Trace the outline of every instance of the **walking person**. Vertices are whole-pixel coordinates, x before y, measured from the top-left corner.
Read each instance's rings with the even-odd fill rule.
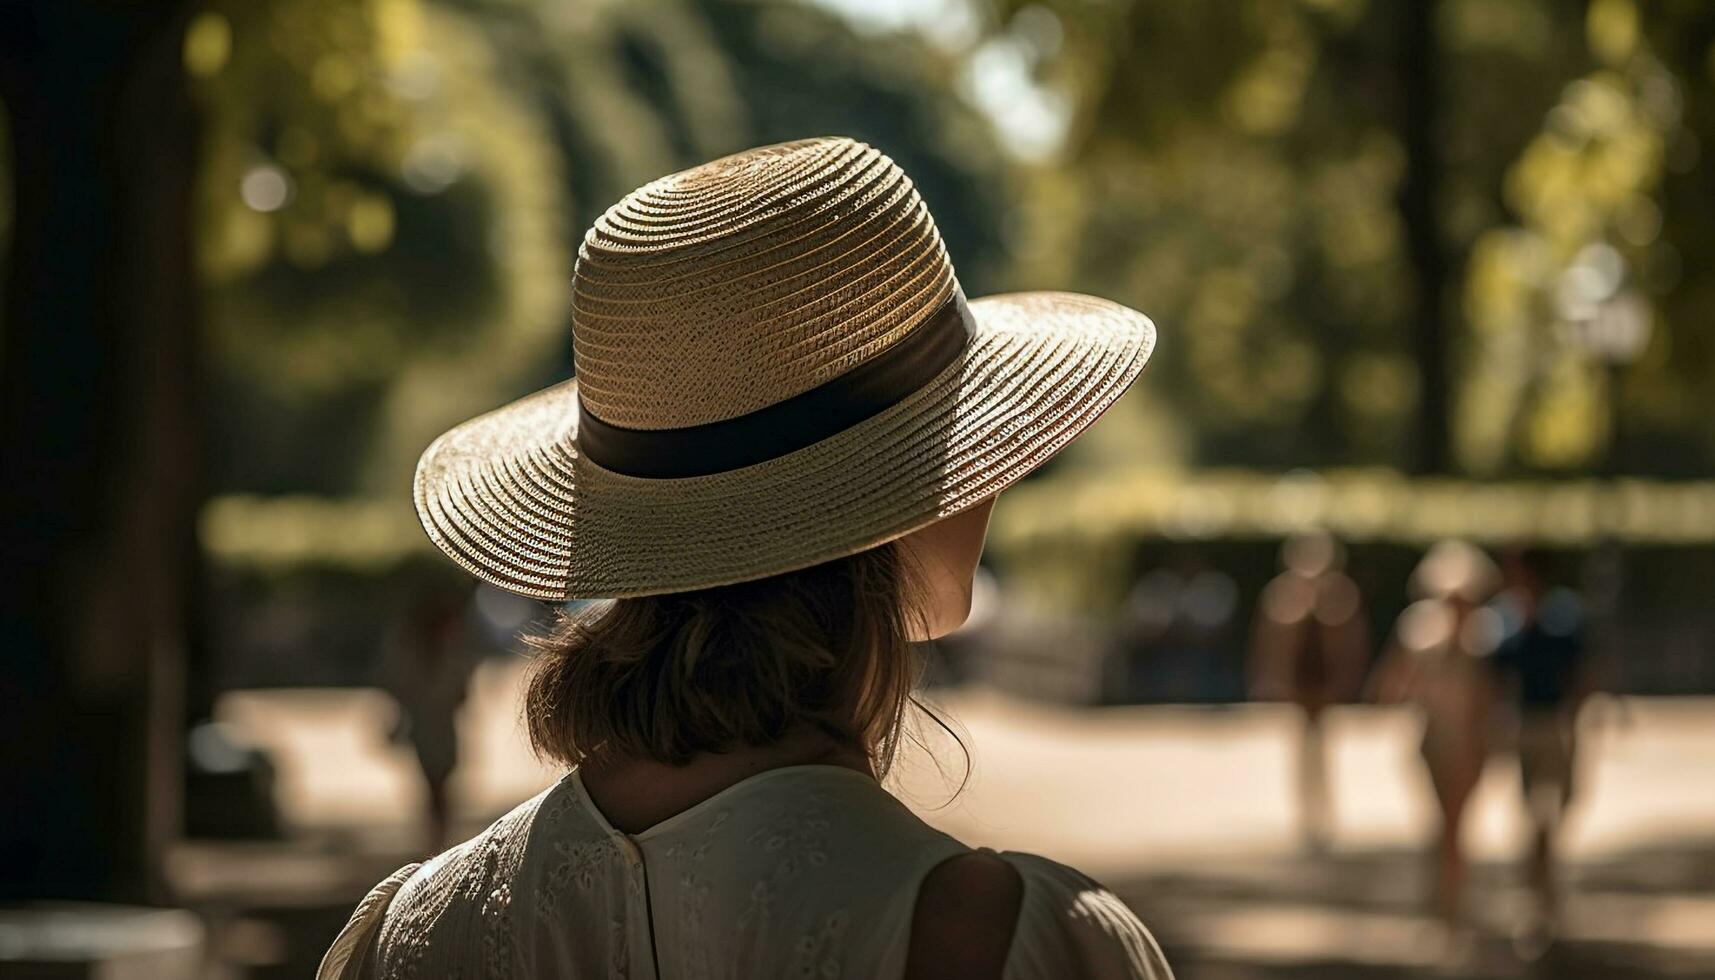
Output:
[[[1546,555],[1534,549],[1523,548],[1506,551],[1501,564],[1506,586],[1493,604],[1500,616],[1503,634],[1492,660],[1505,704],[1513,710],[1523,794],[1533,833],[1527,875],[1536,905],[1521,935],[1535,945],[1551,941],[1558,928],[1559,904],[1554,878],[1556,838],[1574,794],[1578,711],[1595,688],[1586,652],[1583,603],[1572,589],[1548,586]]]
[[[415,503],[432,541],[471,572],[505,589],[538,598],[612,597],[540,636],[523,712],[536,749],[567,767],[564,777],[469,841],[387,878],[360,905],[322,963],[321,977],[852,977],[1165,978],[1171,974],[1146,929],[1110,891],[1047,857],[974,849],[928,826],[881,786],[915,705],[916,641],[945,635],[963,623],[994,496],[1057,452],[1116,400],[1141,371],[1155,341],[1148,318],[1106,300],[1055,292],[966,299],[914,185],[889,158],[863,143],[829,137],[751,150],[648,183],[605,213],[585,237],[573,278],[573,341],[579,377],[453,429],[419,463]]]
[[[1368,632],[1358,585],[1344,572],[1344,548],[1338,540],[1323,530],[1294,535],[1281,547],[1282,572],[1265,587],[1259,599],[1250,660],[1250,695],[1255,700],[1285,700],[1300,708],[1303,719],[1297,774],[1300,823],[1307,847],[1318,853],[1326,849],[1332,837],[1332,815],[1327,782],[1327,760],[1322,715],[1327,706],[1350,701],[1360,693],[1370,656]]]
[[[1478,783],[1491,748],[1495,685],[1487,657],[1494,648],[1497,630],[1492,613],[1483,608],[1498,586],[1498,571],[1483,550],[1463,541],[1447,540],[1433,545],[1412,574],[1409,591],[1417,599],[1401,615],[1373,682],[1377,699],[1389,703],[1411,702],[1420,708],[1425,726],[1419,748],[1436,798],[1440,821],[1431,904],[1442,921],[1455,932],[1463,925],[1462,902],[1466,870],[1462,833],[1467,804]]]
[[[393,737],[410,743],[424,781],[426,794],[427,840],[431,851],[448,845],[454,807],[450,790],[451,776],[458,762],[457,716],[466,698],[475,661],[467,622],[470,590],[436,579],[412,586],[403,610],[384,637],[382,662],[385,686],[394,696],[400,713]]]

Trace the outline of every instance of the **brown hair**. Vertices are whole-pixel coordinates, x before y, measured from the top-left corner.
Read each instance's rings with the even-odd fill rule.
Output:
[[[776,742],[795,724],[805,723],[869,754],[880,772],[891,764],[919,671],[919,658],[908,637],[923,618],[921,574],[896,541],[834,561],[756,581],[689,592],[613,600],[561,618],[550,631],[527,641],[536,652],[524,701],[529,738],[537,754],[571,766],[593,759],[633,756],[681,766],[697,754]]]

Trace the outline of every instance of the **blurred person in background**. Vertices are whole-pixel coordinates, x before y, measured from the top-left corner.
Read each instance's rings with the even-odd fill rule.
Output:
[[[1533,831],[1527,877],[1537,902],[1526,934],[1551,939],[1560,913],[1554,879],[1555,839],[1573,795],[1576,763],[1578,712],[1595,687],[1586,647],[1584,602],[1572,589],[1547,584],[1548,557],[1534,548],[1512,548],[1503,554],[1501,567],[1506,587],[1492,604],[1500,618],[1502,637],[1491,658],[1503,698],[1513,711],[1523,795]]]
[[[1344,570],[1345,552],[1340,542],[1325,530],[1294,535],[1281,547],[1282,572],[1265,587],[1259,599],[1249,665],[1250,695],[1253,699],[1288,701],[1302,709],[1304,720],[1297,774],[1300,822],[1306,844],[1314,851],[1324,851],[1331,837],[1322,713],[1327,706],[1347,702],[1359,695],[1370,657],[1369,640],[1360,590]]]
[[[1497,639],[1496,615],[1484,606],[1499,586],[1498,570],[1486,553],[1468,542],[1447,539],[1432,546],[1411,575],[1407,591],[1416,600],[1402,612],[1372,682],[1374,697],[1386,703],[1412,702],[1422,710],[1424,729],[1419,747],[1429,775],[1440,815],[1440,836],[1435,851],[1432,905],[1451,932],[1462,925],[1462,895],[1467,872],[1462,843],[1462,819],[1490,752],[1496,687],[1488,659]]]
[[[919,193],[891,159],[863,143],[831,137],[757,148],[646,184],[607,212],[585,238],[573,277],[576,378],[456,427],[429,447],[417,469],[417,511],[433,541],[468,570],[507,590],[540,598],[612,597],[540,635],[523,713],[536,750],[568,768],[561,779],[469,841],[387,878],[364,899],[322,962],[321,977],[596,977],[1169,978],[1170,972],[1149,932],[1115,896],[1075,870],[1038,856],[971,848],[930,827],[881,786],[900,743],[921,666],[914,642],[946,636],[966,620],[994,497],[1088,427],[1139,375],[1155,340],[1147,317],[1106,300],[1065,293],[1013,294],[967,302]]]
[[[458,760],[457,715],[465,700],[475,663],[469,626],[470,589],[439,575],[427,577],[408,592],[403,610],[395,618],[383,641],[382,667],[385,686],[398,703],[399,717],[392,735],[396,741],[409,741],[425,782],[427,799],[428,847],[431,851],[447,845],[453,813],[448,783]]]

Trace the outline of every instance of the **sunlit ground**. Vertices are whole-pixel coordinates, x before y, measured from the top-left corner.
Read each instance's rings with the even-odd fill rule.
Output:
[[[1330,716],[1334,829],[1330,854],[1314,859],[1300,848],[1291,781],[1298,718],[1279,707],[1074,709],[1025,703],[982,689],[941,697],[972,755],[970,783],[948,803],[963,771],[963,755],[944,737],[934,740],[939,766],[921,749],[909,750],[894,777],[894,789],[931,821],[971,844],[1040,852],[1083,868],[1113,886],[1142,911],[1191,976],[1249,976],[1214,969],[1219,963],[1309,975],[1402,976],[1448,962],[1448,940],[1422,912],[1423,879],[1417,851],[1434,831],[1433,809],[1416,751],[1417,721],[1403,710],[1351,707]],[[1581,774],[1583,797],[1565,832],[1569,893],[1565,936],[1579,949],[1645,949],[1640,960],[1604,959],[1597,975],[1673,975],[1715,969],[1715,702],[1711,699],[1628,701],[1629,711],[1586,729]],[[320,843],[295,856],[257,847],[249,868],[190,849],[178,864],[190,887],[206,891],[239,890],[262,862],[279,890],[319,890],[346,876],[371,876],[420,852],[422,789],[408,748],[386,741],[393,705],[377,690],[242,691],[224,697],[219,714],[275,754],[282,813],[297,839]],[[524,747],[516,712],[517,661],[491,661],[478,673],[460,723],[466,761],[454,777],[466,829],[471,831],[555,778]],[[1472,881],[1471,914],[1483,929],[1504,937],[1527,901],[1513,866],[1525,842],[1515,761],[1503,755],[1489,764],[1468,820],[1470,849],[1480,866]],[[1487,950],[1480,935],[1455,957],[1464,976],[1516,975],[1517,958]],[[1587,975],[1558,967],[1553,976]]]

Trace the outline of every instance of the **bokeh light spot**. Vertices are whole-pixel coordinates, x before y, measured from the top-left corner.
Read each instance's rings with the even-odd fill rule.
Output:
[[[256,211],[267,213],[277,211],[289,202],[293,189],[290,177],[276,165],[264,164],[253,168],[246,173],[240,182],[240,195],[245,204]]]
[[[230,57],[232,46],[232,35],[230,23],[223,15],[213,12],[203,12],[193,19],[186,30],[183,49],[183,59],[186,71],[194,77],[209,78],[219,73],[226,65]]]
[[[353,202],[347,220],[347,229],[354,247],[361,252],[372,253],[383,251],[392,241],[395,223],[393,206],[386,197],[379,195],[367,195]]]

